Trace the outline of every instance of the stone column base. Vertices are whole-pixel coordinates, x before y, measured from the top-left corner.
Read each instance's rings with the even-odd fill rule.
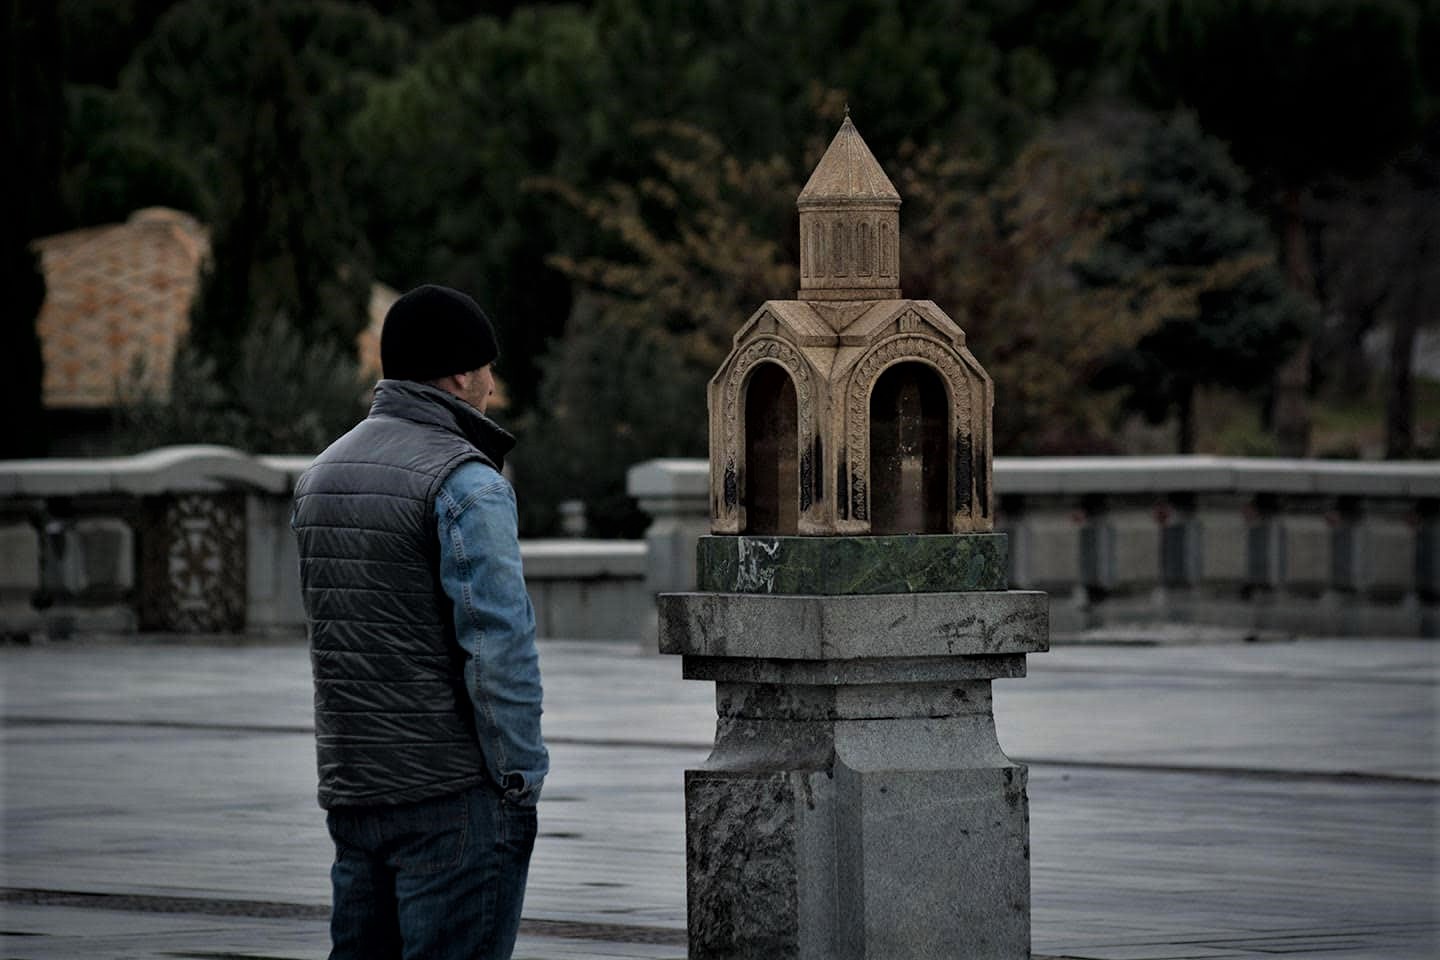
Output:
[[[691,960],[731,958],[812,958],[816,960],[907,960],[911,958],[1029,958],[1030,942],[1027,770],[1006,758],[995,737],[990,680],[1023,675],[1025,654],[1048,646],[1043,594],[992,592],[832,597],[725,594],[666,595],[660,599],[662,650],[683,654],[686,677],[717,682],[717,732],[714,750],[702,768],[686,771],[687,873]]]

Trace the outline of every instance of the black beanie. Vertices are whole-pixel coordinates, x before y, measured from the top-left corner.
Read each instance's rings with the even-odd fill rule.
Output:
[[[427,283],[406,293],[390,307],[383,322],[380,347],[382,375],[390,379],[426,381],[483,367],[497,359],[499,350],[495,332],[487,315],[469,295],[447,287]]]

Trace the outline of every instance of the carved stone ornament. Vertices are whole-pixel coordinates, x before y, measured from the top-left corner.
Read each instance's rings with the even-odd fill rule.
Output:
[[[234,632],[244,628],[246,588],[245,504],[243,494],[185,494],[148,501],[141,539],[144,583],[151,585],[141,598],[141,619],[143,628],[173,632]]]

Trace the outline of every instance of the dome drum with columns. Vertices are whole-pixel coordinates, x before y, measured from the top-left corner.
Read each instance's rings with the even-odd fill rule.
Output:
[[[766,301],[735,335],[732,351],[709,384],[712,528],[716,534],[823,535],[984,532],[992,529],[991,379],[966,348],[964,331],[931,301],[903,299],[899,287],[899,195],[847,117],[798,199],[801,243],[801,288],[795,301]]]

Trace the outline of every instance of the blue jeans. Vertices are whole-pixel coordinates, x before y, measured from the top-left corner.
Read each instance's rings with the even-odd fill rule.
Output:
[[[333,892],[331,960],[461,960],[509,960],[514,947],[536,828],[536,809],[508,802],[493,788],[485,784],[464,792],[394,807],[334,808],[328,812],[327,824],[337,852],[332,869]]]

